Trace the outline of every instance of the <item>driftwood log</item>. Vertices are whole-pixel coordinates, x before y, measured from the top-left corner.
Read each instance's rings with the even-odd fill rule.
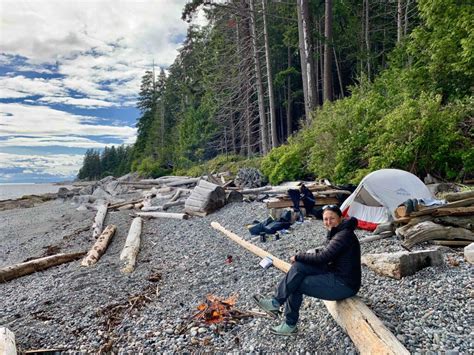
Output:
[[[341,301],[323,301],[328,310],[335,320],[347,333],[361,354],[409,354],[408,350],[399,341],[385,326],[367,306],[359,298],[355,296]],[[291,265],[279,259],[262,249],[244,240],[237,235],[227,230],[216,222],[212,222],[210,226],[218,230],[237,243],[258,256],[263,258],[268,256],[272,258],[273,265],[284,272],[288,272]]]
[[[107,213],[108,207],[108,202],[104,202],[99,205],[97,209],[97,213],[92,227],[93,228],[93,232],[92,234],[93,238],[97,238],[102,232],[103,228],[103,224]]]
[[[396,234],[404,239],[402,245],[407,248],[410,248],[414,245],[425,241],[441,239],[444,240],[450,240],[457,239],[474,241],[474,233],[466,229],[440,225],[430,221],[422,222],[415,225],[408,225],[396,229]]]
[[[76,260],[80,258],[85,255],[85,252],[81,252],[77,253],[65,254],[63,253],[54,255],[36,259],[10,266],[0,268],[0,283],[4,282],[26,275],[52,267],[58,265]]]
[[[161,218],[181,219],[188,219],[188,215],[184,213],[179,213],[159,212],[137,212],[136,215],[142,217]]]
[[[444,199],[449,202],[451,202],[465,199],[474,197],[474,190],[469,190],[471,191],[467,191],[452,193],[448,193],[444,195]]]
[[[129,231],[124,247],[120,255],[120,260],[124,262],[123,268],[120,270],[125,273],[129,273],[133,272],[135,265],[140,246],[140,238],[142,230],[142,218],[136,217],[132,222]]]
[[[81,266],[90,266],[96,263],[105,252],[116,230],[116,225],[108,225],[104,230],[97,240],[92,248],[88,253],[86,257],[81,261]]]
[[[214,184],[208,182],[203,180],[200,180],[197,186],[193,190],[190,195],[186,200],[185,205],[185,209],[186,213],[193,215],[197,215],[202,216],[207,214],[215,210],[224,206],[226,197],[225,190],[221,186]]]
[[[0,327],[0,354],[3,355],[16,355],[17,353],[15,338],[15,337],[14,333],[7,328],[5,327]]]

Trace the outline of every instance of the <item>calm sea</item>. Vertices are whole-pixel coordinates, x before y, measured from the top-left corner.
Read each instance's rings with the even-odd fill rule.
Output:
[[[43,183],[39,184],[29,183],[24,183],[20,184],[0,184],[0,200],[12,199],[19,198],[25,195],[38,195],[48,193],[54,193],[58,191],[60,187],[72,188],[70,185],[57,185],[53,183]]]

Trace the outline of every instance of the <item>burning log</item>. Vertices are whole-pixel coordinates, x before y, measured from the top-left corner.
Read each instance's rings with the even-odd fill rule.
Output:
[[[363,303],[359,297],[355,296],[341,301],[323,301],[329,312],[340,326],[343,328],[352,340],[361,354],[409,354],[408,351],[367,306]],[[272,257],[273,265],[284,272],[288,272],[291,265],[279,259],[262,249],[244,240],[234,233],[227,230],[216,222],[212,222],[211,226],[253,253],[263,258],[267,256]]]

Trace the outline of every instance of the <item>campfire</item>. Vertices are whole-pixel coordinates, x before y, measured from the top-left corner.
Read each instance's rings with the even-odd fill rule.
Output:
[[[204,321],[206,324],[225,323],[234,323],[238,319],[254,316],[253,312],[245,312],[235,307],[237,299],[237,295],[233,295],[225,299],[211,294],[206,296],[205,302],[198,305],[197,308],[199,312],[194,315],[192,319]]]

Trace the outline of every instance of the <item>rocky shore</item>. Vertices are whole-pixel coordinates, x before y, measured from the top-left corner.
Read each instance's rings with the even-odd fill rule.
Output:
[[[337,325],[321,302],[315,299],[305,298],[297,337],[276,337],[269,333],[269,327],[278,322],[257,314],[227,323],[206,324],[193,316],[209,294],[225,298],[237,295],[236,308],[248,313],[258,311],[250,300],[253,293],[270,294],[283,274],[275,268],[265,269],[259,266],[259,259],[212,228],[209,223],[216,221],[249,241],[251,237],[245,226],[255,220],[264,220],[269,213],[264,203],[256,202],[230,203],[207,217],[193,217],[188,220],[160,219],[144,219],[141,247],[135,271],[129,275],[121,274],[119,258],[132,218],[129,211],[114,211],[107,215],[106,224],[116,224],[117,231],[106,253],[95,266],[88,268],[80,267],[79,261],[58,266],[1,284],[0,326],[6,326],[15,333],[17,346],[24,350],[44,348],[69,352],[96,353],[100,351],[108,353],[205,352],[293,352],[356,353],[356,349],[347,335]],[[363,267],[363,284],[359,295],[411,353],[473,353],[472,308],[474,292],[472,284],[472,267],[464,261],[461,252],[443,247],[445,266],[425,268],[414,275],[397,280],[379,276]],[[28,208],[8,209],[0,212],[0,267],[15,264],[30,258],[61,252],[87,251],[93,243],[91,227],[95,212],[86,209],[78,211],[70,200],[52,200]],[[307,220],[276,240],[254,243],[285,261],[298,250],[305,250],[323,244],[326,234],[320,220]],[[370,253],[402,250],[397,237],[362,244],[363,253]],[[361,238],[369,233],[357,231]],[[423,245],[413,248],[427,248]]]

